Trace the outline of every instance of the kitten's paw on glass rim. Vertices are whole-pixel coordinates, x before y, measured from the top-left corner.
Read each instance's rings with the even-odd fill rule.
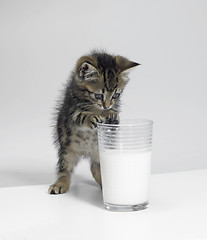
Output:
[[[110,113],[107,117],[105,123],[108,124],[119,124],[119,117],[117,113]]]
[[[98,116],[92,116],[91,119],[91,127],[92,129],[97,127],[97,123],[101,123],[105,121],[104,120],[102,117]]]

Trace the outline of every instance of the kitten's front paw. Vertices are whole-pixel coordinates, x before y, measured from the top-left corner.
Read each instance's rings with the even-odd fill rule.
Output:
[[[67,192],[67,191],[69,188],[69,182],[60,180],[58,180],[55,184],[51,185],[48,190],[49,194],[61,194]]]
[[[104,120],[101,116],[91,116],[89,125],[91,129],[96,128],[97,127],[97,123],[101,123],[105,121]]]
[[[109,114],[106,118],[105,123],[108,124],[119,124],[119,115],[117,113],[113,112]]]

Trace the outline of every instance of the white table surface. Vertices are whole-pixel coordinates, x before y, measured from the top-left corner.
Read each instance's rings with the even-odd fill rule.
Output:
[[[71,240],[82,239],[104,239],[108,240],[125,239],[138,239],[142,240],[149,239],[191,239],[207,239],[207,170],[196,170],[186,172],[152,175],[151,181],[150,202],[149,208],[145,210],[134,212],[111,212],[103,208],[103,203],[101,191],[89,175],[74,175],[70,191],[68,193],[60,195],[50,195],[47,193],[48,185],[41,185],[17,187],[10,187],[0,188],[0,240],[10,239],[19,240],[30,240],[53,239],[58,240],[67,239]]]

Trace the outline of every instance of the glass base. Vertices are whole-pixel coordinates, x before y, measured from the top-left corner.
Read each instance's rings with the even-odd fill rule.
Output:
[[[147,202],[141,204],[133,205],[121,205],[111,204],[104,202],[105,209],[112,211],[120,212],[124,212],[137,211],[146,209],[149,205],[149,203]]]

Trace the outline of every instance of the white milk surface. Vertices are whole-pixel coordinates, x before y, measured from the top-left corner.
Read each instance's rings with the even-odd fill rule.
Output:
[[[151,152],[125,151],[108,150],[104,152],[100,152],[100,159],[102,180],[103,196],[104,202],[111,204],[124,205],[135,205],[144,203],[148,201],[149,189],[149,184],[151,169]]]

